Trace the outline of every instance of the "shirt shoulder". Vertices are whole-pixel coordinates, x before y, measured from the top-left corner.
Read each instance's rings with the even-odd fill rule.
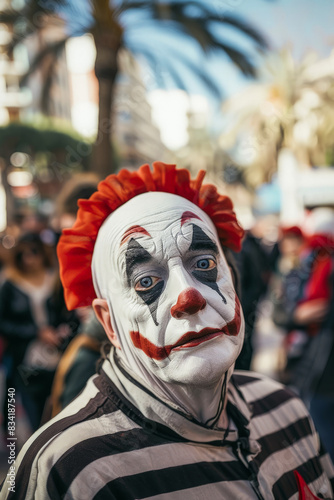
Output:
[[[289,402],[290,406],[296,408],[296,411],[300,412],[304,415],[308,415],[308,412],[304,404],[298,396],[293,390],[279,382],[265,375],[256,372],[236,370],[233,375],[232,379],[234,384],[238,387],[246,402],[251,405],[253,417],[262,411],[264,413],[278,407],[286,402]]]
[[[289,388],[274,380],[264,375],[252,372],[236,371],[233,377],[233,382],[241,393],[249,408],[251,416],[249,428],[251,438],[256,440],[262,450],[256,457],[256,461],[260,469],[260,476],[263,482],[269,484],[268,490],[272,491],[275,495],[284,490],[286,499],[295,494],[296,482],[294,475],[294,470],[300,474],[315,494],[323,494],[325,499],[332,495],[330,482],[333,477],[333,468],[329,458],[325,456],[321,450],[319,437],[306,407],[298,395]]]
[[[7,491],[5,482],[0,496],[1,500],[7,499],[24,500],[37,498],[50,499],[61,498],[58,491],[59,483],[57,479],[60,470],[70,471],[84,468],[83,461],[88,454],[92,460],[92,450],[99,450],[99,442],[103,442],[106,435],[117,435],[137,426],[107,397],[101,393],[94,383],[94,375],[89,381],[81,394],[61,412],[32,435],[22,449],[17,458],[16,465],[16,483],[17,487],[15,493]]]

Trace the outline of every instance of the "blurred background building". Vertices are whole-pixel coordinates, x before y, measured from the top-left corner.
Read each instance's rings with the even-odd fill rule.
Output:
[[[56,60],[51,57],[45,57],[40,63],[36,65],[36,69],[31,73],[25,83],[31,92],[32,98],[31,104],[26,109],[24,118],[27,120],[32,120],[41,113],[45,113],[49,116],[53,118],[69,121],[71,120],[71,95],[68,64],[65,47],[60,45]],[[40,30],[27,38],[21,46],[21,50],[26,50],[28,62],[30,69],[37,54],[43,54],[47,46],[62,41],[66,28],[64,20],[56,15],[49,15]]]
[[[13,120],[19,120],[22,116],[22,110],[31,104],[31,96],[28,90],[22,90],[20,81],[27,69],[27,62],[21,54],[17,51],[9,56],[6,52],[6,47],[11,43],[13,36],[13,27],[12,23],[2,23],[0,26],[0,125],[4,125]],[[3,0],[0,5],[1,9],[7,9],[10,5],[10,1]]]

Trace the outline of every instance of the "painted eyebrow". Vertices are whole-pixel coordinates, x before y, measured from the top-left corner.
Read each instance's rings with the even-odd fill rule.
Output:
[[[134,269],[134,268],[143,263],[152,262],[153,258],[135,239],[131,239],[128,246],[126,253],[126,273],[129,282]]]
[[[215,242],[209,238],[203,230],[198,226],[194,224],[192,224],[193,228],[193,236],[191,244],[189,248],[190,251],[196,251],[200,250],[204,251],[206,250],[211,251],[217,254],[218,254],[218,248]]]
[[[151,236],[146,229],[138,225],[134,225],[127,229],[123,234],[120,245],[124,244],[133,234],[138,233],[146,235],[150,237],[152,237]]]
[[[184,211],[181,217],[181,228],[184,224],[184,223],[190,219],[196,219],[201,220],[199,216],[190,211]]]

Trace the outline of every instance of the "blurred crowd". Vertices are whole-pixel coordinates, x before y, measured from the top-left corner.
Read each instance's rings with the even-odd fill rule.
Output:
[[[15,388],[17,410],[23,412],[27,422],[28,434],[33,432],[57,410],[70,401],[83,387],[87,378],[95,372],[95,364],[88,358],[88,365],[79,363],[82,374],[73,369],[74,388],[69,383],[65,390],[63,382],[64,374],[60,372],[60,361],[70,343],[73,357],[73,340],[77,345],[76,351],[81,351],[87,346],[89,356],[92,351],[94,359],[99,357],[100,343],[95,337],[99,335],[103,340],[105,336],[92,316],[91,308],[84,308],[74,311],[68,311],[64,301],[62,285],[59,276],[56,248],[62,229],[73,226],[76,216],[78,199],[87,199],[96,190],[97,180],[94,176],[87,175],[70,181],[61,194],[52,220],[31,211],[18,214],[2,236],[0,247],[0,357],[3,386],[0,390],[1,402],[3,411],[1,425],[4,445],[8,429],[7,393],[9,388]],[[57,368],[60,374],[55,377]]]
[[[3,384],[1,395],[4,412],[1,423],[5,439],[7,429],[6,396],[8,388],[15,388],[19,403],[28,421],[31,433],[70,402],[82,389],[86,381],[95,371],[100,355],[101,344],[107,340],[102,328],[96,320],[90,308],[69,312],[65,305],[58,270],[56,247],[61,230],[72,225],[76,216],[78,198],[87,198],[95,191],[97,181],[91,178],[84,181],[71,183],[62,191],[54,218],[50,221],[35,214],[21,215],[2,235],[0,247],[0,355]],[[268,240],[261,218],[246,232],[241,253],[235,256],[240,275],[241,297],[246,326],[245,343],[235,368],[247,370],[252,369],[261,301],[270,300],[271,327],[281,332],[280,361],[275,376],[303,398],[328,449],[334,459],[334,426],[333,422],[334,398],[334,210],[330,208],[316,208],[311,211],[302,226],[278,227],[277,239]]]
[[[261,315],[261,301],[269,302],[270,322],[265,324],[267,328],[280,333],[281,342],[277,350],[275,370],[270,373],[301,397],[309,410],[327,450],[334,458],[334,422],[332,417],[334,409],[334,209],[329,207],[317,207],[307,213],[304,224],[278,227],[277,241],[267,242],[260,220],[246,234],[241,252],[238,258],[242,288],[242,301],[246,324],[246,338],[243,350],[236,363],[237,368],[246,369],[252,368],[256,332],[256,327]]]

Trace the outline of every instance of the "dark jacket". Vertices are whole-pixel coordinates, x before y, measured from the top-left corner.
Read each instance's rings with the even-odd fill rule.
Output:
[[[0,335],[5,339],[7,346],[6,351],[11,353],[15,358],[15,364],[22,362],[25,351],[29,343],[38,336],[38,328],[34,320],[29,296],[16,286],[14,282],[7,280],[2,285],[0,289]],[[66,340],[66,345],[60,347],[65,348],[69,341],[76,333],[79,323],[76,314],[67,310],[62,295],[62,289],[54,291],[51,296],[46,298],[45,303],[49,326],[56,327],[65,322],[70,325],[72,332],[70,339]]]

